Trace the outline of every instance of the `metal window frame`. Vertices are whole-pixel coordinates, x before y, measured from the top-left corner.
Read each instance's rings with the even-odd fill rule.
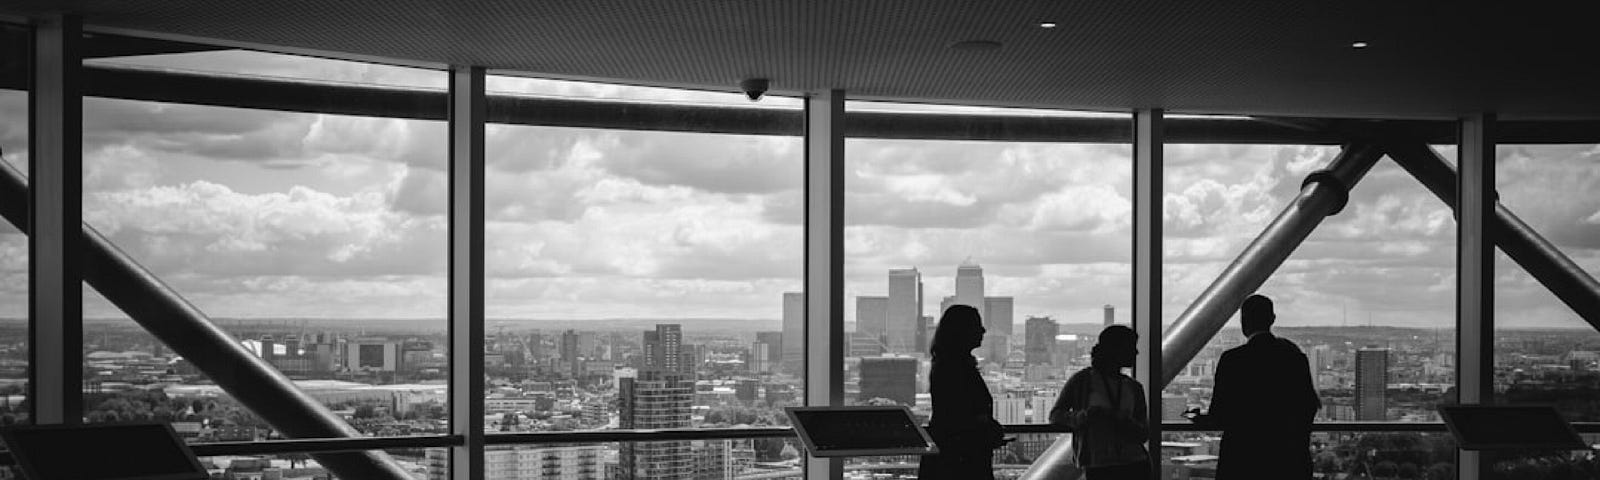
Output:
[[[478,480],[483,479],[484,445],[484,290],[486,283],[484,264],[485,218],[485,126],[487,113],[485,68],[472,66],[451,67],[449,74],[450,103],[449,108],[449,277],[448,282],[449,326],[449,423],[452,434],[463,441],[451,447],[449,470],[453,479]]]
[[[1157,451],[1162,440],[1162,393],[1166,382],[1162,381],[1162,306],[1164,154],[1163,124],[1164,112],[1159,109],[1141,109],[1134,112],[1133,167],[1133,201],[1134,209],[1132,248],[1133,266],[1133,290],[1132,295],[1133,327],[1140,337],[1141,344],[1135,368],[1136,379],[1144,386],[1147,403],[1147,444]],[[1161,469],[1160,455],[1150,455],[1151,478],[1159,478]]]
[[[78,16],[57,14],[34,21],[29,102],[29,188],[30,194],[28,232],[29,254],[29,379],[30,421],[37,424],[76,424],[82,422],[82,268],[82,130],[81,61],[82,21]]]
[[[1457,310],[1456,347],[1456,379],[1459,402],[1463,404],[1487,404],[1493,402],[1494,268],[1494,243],[1489,226],[1495,212],[1495,117],[1493,113],[1476,113],[1462,118],[1459,123],[1457,198],[1456,306]],[[1458,468],[1461,480],[1475,480],[1486,475],[1487,456],[1484,452],[1461,450],[1458,457]]]
[[[844,404],[844,360],[846,339],[844,329],[844,233],[845,91],[829,90],[806,96],[805,108],[804,258],[805,313],[804,328],[804,393],[806,406],[838,406]],[[812,458],[808,456],[804,463],[806,480],[838,480],[843,478],[843,458]]]

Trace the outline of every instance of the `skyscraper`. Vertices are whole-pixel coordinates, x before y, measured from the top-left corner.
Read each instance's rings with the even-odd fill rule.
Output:
[[[1035,393],[1031,398],[1031,423],[1050,423],[1049,414],[1057,398],[1058,393]]]
[[[874,398],[885,398],[907,406],[915,405],[916,383],[918,368],[918,360],[910,357],[863,357],[860,364],[860,391],[859,398],[861,402]]]
[[[1013,314],[1014,298],[1009,296],[1000,297],[985,297],[984,307],[980,310],[988,333],[1009,336],[1013,334]]]
[[[806,307],[806,298],[804,292],[785,292],[783,296],[783,315],[781,357],[781,370],[787,373],[797,375],[802,371],[802,364],[804,357],[804,326]]]
[[[1113,305],[1107,304],[1103,306],[1103,327],[1109,327],[1115,323],[1115,309]]]
[[[955,282],[956,293],[955,303],[971,306],[983,313],[985,288],[982,267],[968,260],[958,266]]]
[[[681,325],[675,324],[657,324],[655,331],[645,331],[643,337],[644,359],[643,368],[690,374],[693,374],[692,363],[684,361],[692,357],[684,355],[687,351],[682,344],[682,336]]]
[[[635,378],[625,377],[619,379],[619,427],[625,429],[690,428],[694,390],[694,382],[679,373],[652,368],[640,369]],[[661,441],[657,442],[621,442],[619,461],[623,479],[688,479],[693,477],[695,462],[690,441]]]
[[[784,343],[784,336],[782,332],[756,332],[756,342],[765,344],[769,347],[767,360],[773,366],[780,364],[783,357],[782,347]]]
[[[888,291],[885,327],[884,331],[890,352],[905,353],[920,351],[917,326],[922,315],[922,286],[920,273],[914,268],[908,269],[891,269],[888,273]]]
[[[1026,341],[1024,350],[1026,366],[1051,364],[1051,357],[1056,341],[1055,337],[1058,333],[1058,326],[1054,320],[1048,317],[1029,317],[1025,323],[1025,331]]]
[[[889,298],[885,296],[856,296],[856,332],[873,335],[881,342],[886,340]]]
[[[1386,386],[1388,382],[1388,348],[1367,347],[1359,349],[1356,353],[1355,390],[1356,421],[1387,421],[1386,406]]]

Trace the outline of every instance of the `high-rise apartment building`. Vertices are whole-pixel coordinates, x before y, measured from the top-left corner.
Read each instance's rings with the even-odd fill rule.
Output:
[[[781,370],[787,373],[797,375],[801,372],[804,356],[804,327],[806,307],[806,295],[802,292],[784,292],[783,297],[783,314],[781,342],[781,359],[780,366]]]
[[[1355,372],[1355,412],[1357,421],[1387,421],[1387,405],[1386,386],[1388,382],[1389,348],[1368,347],[1359,349],[1356,353]]]
[[[1025,334],[1026,340],[1024,345],[1025,363],[1030,366],[1052,364],[1052,352],[1053,352],[1058,332],[1058,325],[1054,320],[1048,317],[1029,317],[1025,322]]]
[[[1058,393],[1036,393],[1031,397],[1030,414],[1031,423],[1050,423],[1049,414],[1057,398]]]
[[[643,335],[643,345],[644,351],[642,368],[647,369],[654,369],[680,373],[688,375],[693,378],[695,358],[691,350],[682,345],[682,336],[681,325],[675,324],[657,324],[655,331],[645,331]]]
[[[884,398],[908,406],[915,405],[916,384],[919,365],[917,359],[909,357],[863,357],[860,364],[859,398],[863,401],[874,398]]]
[[[984,307],[980,310],[988,333],[1008,336],[1012,335],[1014,318],[1013,316],[1014,298],[1009,296],[1001,296],[997,297],[984,297]]]
[[[543,446],[525,445],[509,445],[489,448],[484,451],[483,475],[484,480],[547,480],[598,479],[606,478],[602,460],[607,449],[604,445]],[[445,480],[449,478],[449,449],[427,449],[425,456],[430,480]]]
[[[897,353],[908,353],[922,350],[920,347],[918,325],[922,315],[922,287],[921,274],[914,268],[907,269],[891,269],[888,273],[888,291],[884,331],[889,351]]]
[[[1108,327],[1115,324],[1115,308],[1113,305],[1107,304],[1103,306],[1103,327]]]
[[[619,378],[619,429],[659,429],[692,427],[692,413],[694,393],[693,379],[673,371],[650,368],[640,369],[636,377]],[[689,441],[660,441],[656,442],[622,442],[619,458],[621,478],[634,480],[657,479],[687,480],[693,477],[696,460]]]

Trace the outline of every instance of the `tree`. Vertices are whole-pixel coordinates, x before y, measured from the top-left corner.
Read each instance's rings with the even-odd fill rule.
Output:
[[[1397,464],[1394,461],[1384,460],[1377,463],[1373,466],[1373,475],[1380,478],[1394,478],[1397,472],[1398,468]]]

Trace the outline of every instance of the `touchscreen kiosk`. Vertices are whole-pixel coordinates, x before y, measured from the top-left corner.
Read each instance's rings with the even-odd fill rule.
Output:
[[[118,424],[14,426],[0,429],[0,436],[25,480],[205,480],[210,478],[191,451],[170,426],[164,423],[146,422]]]
[[[810,455],[817,457],[879,456],[890,455],[927,455],[939,453],[925,430],[917,425],[908,408],[903,406],[848,406],[844,407],[788,407],[786,412]]]
[[[1461,450],[1586,450],[1590,448],[1552,406],[1460,405],[1438,407],[1441,415]]]

